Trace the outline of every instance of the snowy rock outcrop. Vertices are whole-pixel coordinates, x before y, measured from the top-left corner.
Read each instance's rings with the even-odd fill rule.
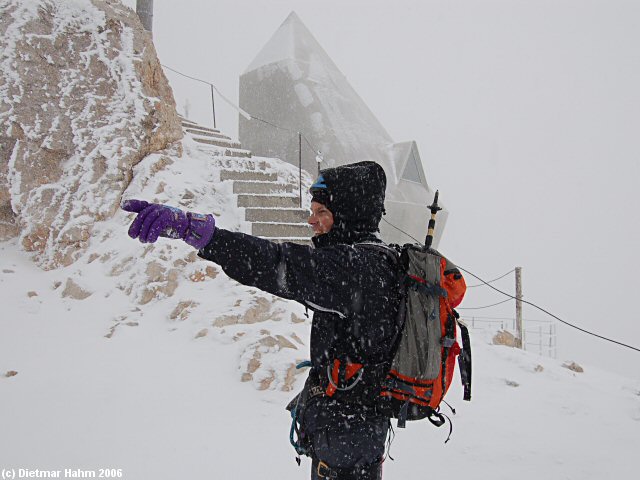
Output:
[[[122,193],[131,182],[132,168],[149,153],[160,151],[183,136],[171,89],[163,73],[149,34],[144,31],[135,13],[115,0],[70,1],[66,0],[0,0],[0,172],[0,239],[18,236],[24,249],[35,252],[39,264],[46,269],[72,264],[87,247],[95,222],[111,218],[118,208]]]
[[[114,0],[0,0],[0,250],[30,250],[46,272],[36,271],[26,288],[20,290],[21,308],[37,317],[46,310],[62,308],[65,319],[90,318],[89,328],[106,341],[116,344],[139,329],[155,326],[197,342],[230,345],[236,350],[237,378],[263,390],[291,390],[302,372],[294,366],[308,356],[304,340],[310,336],[301,306],[232,282],[216,265],[199,258],[194,250],[182,242],[163,239],[154,244],[143,244],[128,237],[127,231],[133,216],[117,208],[122,198],[141,198],[194,211],[212,213],[221,227],[243,232],[250,228],[233,192],[233,181],[221,179],[221,170],[241,171],[269,160],[230,157],[227,147],[198,144],[188,136],[184,139],[170,88],[163,74],[148,33],[143,31],[135,14]],[[274,162],[274,167],[266,166],[280,178],[289,178],[292,167]],[[18,278],[16,265],[0,269],[7,279]],[[20,365],[9,364],[2,369],[26,372]]]

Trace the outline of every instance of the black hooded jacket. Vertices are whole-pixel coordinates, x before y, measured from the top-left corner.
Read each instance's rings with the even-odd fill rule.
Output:
[[[330,232],[313,238],[315,248],[291,243],[278,244],[254,236],[217,229],[210,243],[200,251],[199,255],[220,265],[228,276],[243,284],[253,286],[283,298],[294,300],[314,311],[310,347],[312,367],[311,377],[326,390],[329,383],[327,372],[339,359],[343,364],[364,364],[361,383],[358,387],[348,391],[339,390],[332,394],[332,400],[372,404],[378,394],[378,385],[388,370],[393,342],[396,332],[396,320],[399,301],[397,297],[397,266],[392,256],[380,249],[357,245],[364,243],[382,244],[375,233],[383,211],[385,181],[383,169],[372,161],[358,164],[321,171],[322,177],[330,194],[328,207],[334,215],[334,225]]]

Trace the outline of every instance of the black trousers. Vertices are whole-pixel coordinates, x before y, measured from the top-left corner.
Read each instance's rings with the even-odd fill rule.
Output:
[[[314,455],[311,476],[311,480],[382,480],[382,464],[389,425],[389,420],[385,417],[368,417],[355,420],[343,420],[331,427],[319,429],[311,433],[310,438],[313,448]]]

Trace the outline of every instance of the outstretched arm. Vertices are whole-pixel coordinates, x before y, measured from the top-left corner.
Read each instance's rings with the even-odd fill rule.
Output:
[[[317,250],[307,246],[290,243],[276,243],[246,234],[217,229],[210,243],[200,251],[199,255],[220,265],[228,276],[243,284],[253,286],[278,296],[296,301],[314,309],[332,310],[345,315],[351,307],[352,292],[358,283],[354,278],[354,271],[338,252],[331,249]]]
[[[219,264],[228,276],[243,284],[252,286],[281,297],[297,301],[313,309],[331,310],[344,315],[352,308],[352,299],[358,297],[359,283],[356,279],[358,269],[351,260],[333,249],[317,250],[306,246],[289,243],[278,244],[253,236],[216,228],[214,216],[187,212],[166,205],[152,204],[142,200],[127,200],[121,205],[124,210],[137,214],[129,229],[129,236],[143,243],[153,243],[160,237],[181,239],[198,250],[201,257]]]

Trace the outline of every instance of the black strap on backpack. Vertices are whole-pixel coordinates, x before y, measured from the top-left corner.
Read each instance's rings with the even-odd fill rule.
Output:
[[[463,400],[467,401],[471,401],[471,389],[472,367],[470,338],[467,326],[459,320],[459,314],[453,309],[459,328],[460,326],[462,345],[462,349],[458,357],[458,361],[461,379],[464,391],[463,396]]]

